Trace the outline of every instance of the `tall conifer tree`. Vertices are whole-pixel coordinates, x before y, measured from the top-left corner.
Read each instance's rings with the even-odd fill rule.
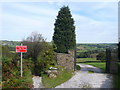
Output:
[[[58,13],[58,15],[54,25],[55,26],[54,31],[53,40],[57,48],[56,52],[57,51],[59,53],[67,53],[69,49],[74,49],[76,45],[76,39],[75,30],[74,21],[71,14],[70,10],[68,6],[63,6]]]

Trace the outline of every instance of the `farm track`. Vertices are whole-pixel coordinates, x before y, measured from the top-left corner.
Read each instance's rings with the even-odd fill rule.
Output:
[[[113,79],[113,76],[109,74],[103,73],[102,74],[102,70],[93,66],[84,64],[78,64],[81,68],[81,70],[80,71],[76,71],[74,76],[69,80],[62,84],[55,87],[56,88],[113,88],[113,83],[112,85],[113,81],[112,83]],[[89,71],[93,71],[95,73],[89,73]]]
[[[37,76],[33,76],[32,81],[33,79],[33,88],[43,88],[43,86],[42,82],[41,77]]]

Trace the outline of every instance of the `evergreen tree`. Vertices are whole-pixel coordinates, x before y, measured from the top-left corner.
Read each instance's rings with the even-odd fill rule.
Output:
[[[54,31],[53,40],[57,48],[56,52],[61,53],[67,53],[69,49],[74,49],[76,45],[76,39],[75,30],[74,21],[71,14],[70,10],[68,6],[63,6],[58,13],[58,15],[54,25],[55,25]]]

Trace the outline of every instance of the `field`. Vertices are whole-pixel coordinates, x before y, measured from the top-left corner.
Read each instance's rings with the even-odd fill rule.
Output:
[[[97,58],[77,58],[76,61],[76,63],[83,63],[89,61],[99,61],[95,59]]]
[[[86,52],[93,51],[97,51],[97,52],[106,50],[107,47],[114,48],[118,47],[116,46],[118,45],[114,43],[112,44],[108,44],[110,43],[106,44],[108,43],[104,44],[77,44],[77,50],[78,54],[80,52]]]
[[[99,68],[103,70],[104,72],[106,69],[106,63],[104,62],[94,62],[99,60],[96,60],[96,58],[77,58],[76,63],[79,63],[91,65]],[[91,61],[93,62],[90,62]]]
[[[101,44],[97,43],[99,44],[77,44],[77,49],[76,53],[77,51],[76,56],[76,63],[83,63],[87,64],[92,65],[101,69],[105,71],[106,67],[105,58],[106,60],[106,50],[108,47],[111,48],[116,48],[117,46],[117,44],[113,43],[114,44],[106,43],[107,44],[103,43],[105,44]]]
[[[90,65],[97,67],[101,69],[105,72],[106,68],[106,63],[102,62],[98,63],[84,63]]]
[[[98,60],[105,60],[106,54],[106,50],[108,47],[111,48],[117,48],[117,44],[113,44],[115,43],[111,44],[77,44],[76,51],[77,49],[76,53],[77,51],[76,56],[76,58],[96,58]]]

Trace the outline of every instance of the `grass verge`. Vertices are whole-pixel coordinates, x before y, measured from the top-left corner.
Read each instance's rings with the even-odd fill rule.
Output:
[[[88,73],[94,73],[94,71],[88,71]]]
[[[45,88],[53,88],[61,84],[70,79],[73,75],[72,73],[74,72],[70,71],[71,72],[64,71],[60,71],[60,74],[55,78],[49,78],[48,75],[44,74],[42,76],[43,80],[42,78],[42,81]]]
[[[91,65],[101,69],[105,72],[106,70],[106,63],[102,62],[96,63],[97,62],[93,63],[83,63],[86,64]]]
[[[84,62],[89,61],[99,61],[95,59],[97,58],[77,58],[76,61],[76,63]]]

